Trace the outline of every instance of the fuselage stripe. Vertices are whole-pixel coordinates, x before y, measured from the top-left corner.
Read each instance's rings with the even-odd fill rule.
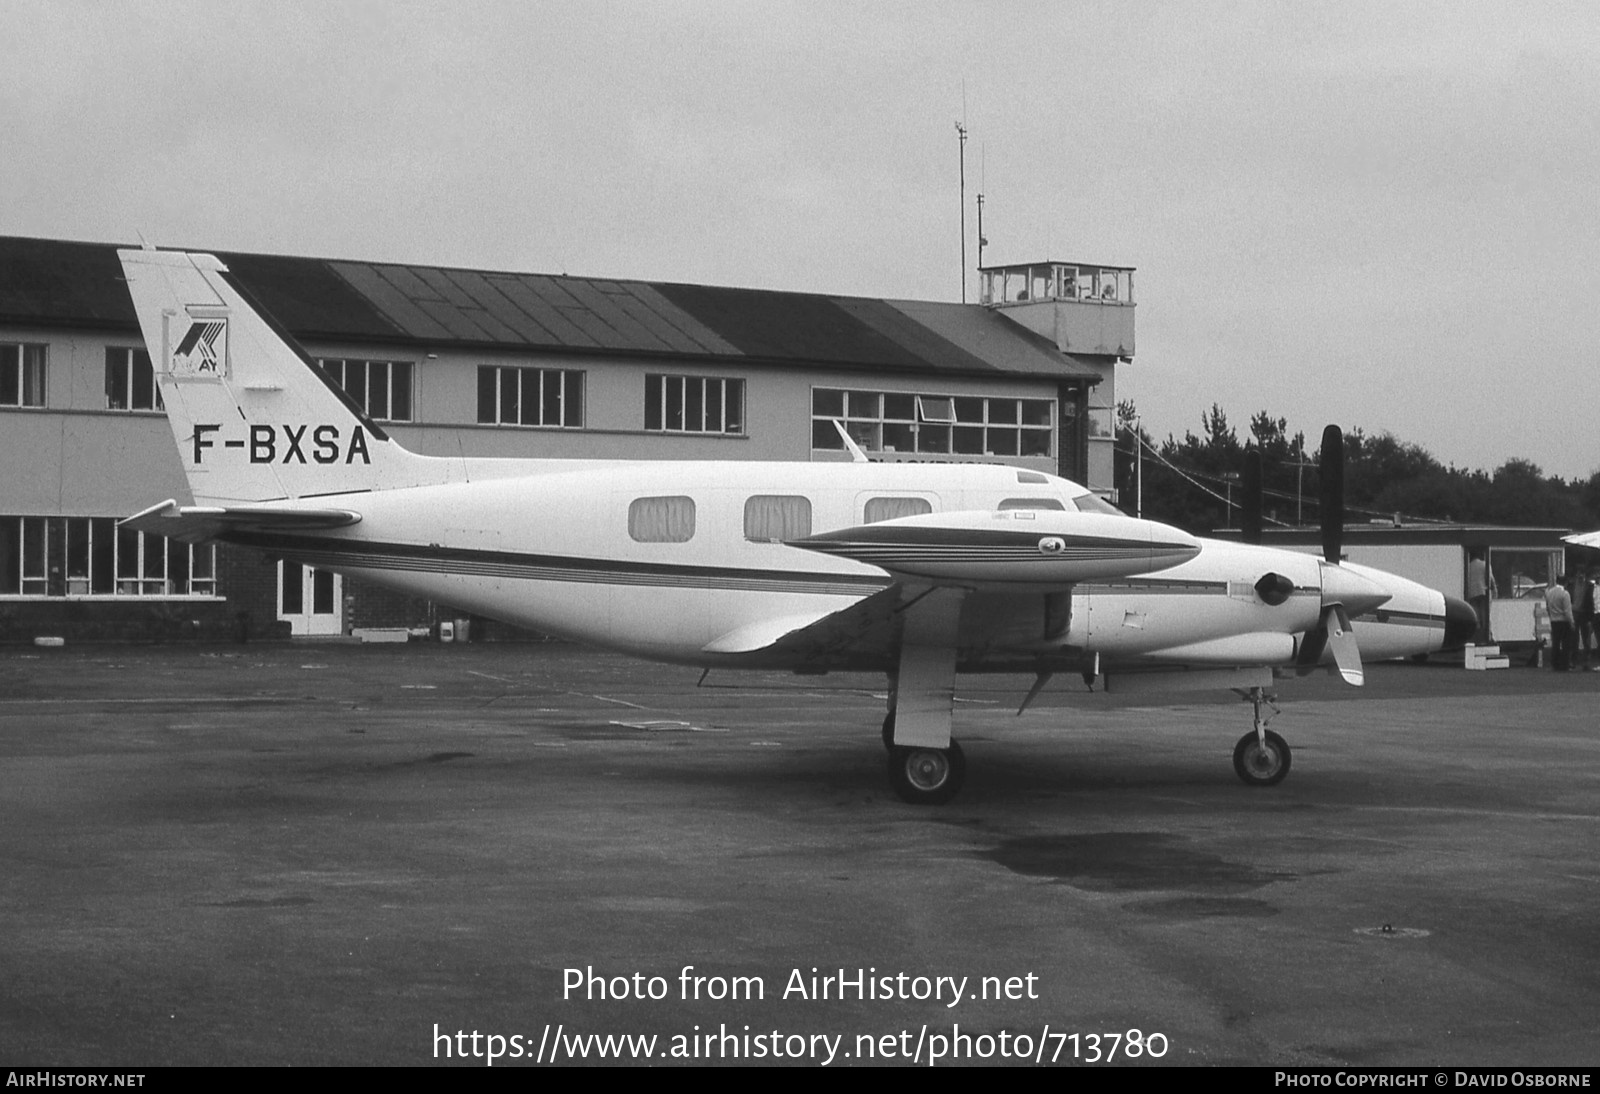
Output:
[[[825,574],[732,567],[711,567],[528,554],[425,545],[385,543],[361,540],[240,532],[221,537],[227,541],[278,554],[310,566],[333,569],[346,568],[596,584],[721,589],[848,596],[861,596],[891,584],[890,578],[873,575]]]

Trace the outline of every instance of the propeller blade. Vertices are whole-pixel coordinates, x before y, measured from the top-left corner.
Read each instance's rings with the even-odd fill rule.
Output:
[[[1330,424],[1324,429],[1320,461],[1320,474],[1321,490],[1320,501],[1323,556],[1328,563],[1337,564],[1341,558],[1344,517],[1344,461],[1342,432],[1338,426]]]
[[[1332,652],[1337,670],[1346,683],[1355,686],[1362,686],[1364,682],[1364,672],[1359,650],[1347,612],[1343,605],[1336,604],[1329,607],[1323,616],[1323,627],[1327,633],[1327,642]]]
[[[1262,515],[1263,511],[1262,456],[1260,448],[1252,447],[1246,450],[1242,484],[1241,525],[1243,542],[1259,545],[1262,541],[1263,525]]]
[[[1327,645],[1329,634],[1325,623],[1319,623],[1318,626],[1306,632],[1302,639],[1296,654],[1296,672],[1298,676],[1305,676],[1317,669]]]
[[[1353,686],[1362,686],[1364,682],[1364,667],[1348,613],[1343,605],[1335,603],[1327,606],[1317,627],[1307,631],[1302,640],[1295,659],[1297,675],[1304,676],[1318,669],[1325,653],[1331,651],[1335,668],[1345,682]]]

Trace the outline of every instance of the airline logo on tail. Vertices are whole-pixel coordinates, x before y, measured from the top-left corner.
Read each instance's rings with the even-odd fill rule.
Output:
[[[197,318],[192,320],[189,328],[173,351],[169,370],[175,378],[224,379],[227,374],[227,319],[222,317],[210,318]]]

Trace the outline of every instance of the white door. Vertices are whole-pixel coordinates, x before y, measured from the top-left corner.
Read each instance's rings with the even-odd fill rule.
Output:
[[[278,618],[290,622],[292,636],[336,635],[342,633],[342,581],[337,573],[280,561],[278,581]]]

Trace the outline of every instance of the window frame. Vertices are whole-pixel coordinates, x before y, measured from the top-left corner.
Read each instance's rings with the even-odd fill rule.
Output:
[[[0,409],[45,409],[48,402],[48,343],[0,342]],[[29,401],[30,387],[30,371],[34,373],[31,385],[34,390],[35,401]]]
[[[145,347],[107,346],[105,353],[105,410],[121,413],[165,413],[165,408],[150,356]],[[144,373],[147,369],[149,374],[150,405],[138,405]],[[116,405],[117,385],[113,381],[119,381],[125,405]]]
[[[644,428],[646,432],[683,435],[720,436],[746,436],[745,407],[746,386],[744,377],[727,377],[681,374],[647,373],[645,377],[645,401]],[[691,424],[696,417],[699,425]]]
[[[317,364],[362,410],[374,422],[409,423],[415,421],[417,368],[414,361],[395,359],[372,359],[355,357],[317,358]],[[373,405],[376,386],[373,381],[375,374],[383,375],[381,409]],[[403,373],[404,407],[397,407],[396,392],[403,387],[396,382]],[[350,382],[356,371],[352,365],[360,365],[359,391]]]
[[[586,396],[586,371],[574,369],[549,369],[536,366],[502,365],[478,365],[477,424],[504,427],[578,430],[585,428]],[[546,401],[552,379],[558,379],[556,421],[547,421]],[[522,421],[530,389],[530,374],[532,392],[537,395],[537,421]],[[511,421],[506,419],[508,388],[515,388]]]

